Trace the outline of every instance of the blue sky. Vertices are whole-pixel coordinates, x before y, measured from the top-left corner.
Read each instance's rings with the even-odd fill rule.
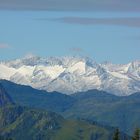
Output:
[[[89,11],[81,8],[80,10],[61,10],[61,7],[58,7],[59,10],[53,9],[49,10],[45,10],[33,9],[29,7],[31,9],[27,9],[26,4],[22,9],[18,8],[22,5],[12,8],[10,4],[2,7],[2,3],[0,1],[0,60],[4,60],[18,58],[22,57],[28,54],[33,54],[45,57],[50,56],[82,55],[91,57],[98,62],[106,61],[110,61],[114,63],[128,63],[129,61],[140,60],[140,14],[139,9],[136,11],[131,8],[126,7],[126,10],[119,9],[116,11],[111,10],[107,11],[108,10],[102,11],[100,7],[99,10],[95,11],[93,10]]]

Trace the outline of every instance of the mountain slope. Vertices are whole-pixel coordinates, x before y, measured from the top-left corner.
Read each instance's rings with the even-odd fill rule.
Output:
[[[93,89],[103,90],[109,92],[113,94],[122,96],[131,94],[135,92],[140,92],[140,61],[135,61],[128,64],[122,65],[107,63],[98,64],[89,58],[79,57],[56,57],[44,58],[33,56],[23,58],[11,61],[0,62],[0,69],[1,71],[0,75],[0,79],[4,79],[9,80],[16,83],[25,85],[29,85],[35,88],[49,91],[57,91],[62,93],[69,94],[86,91]]]
[[[2,107],[8,104],[13,104],[13,102],[11,98],[7,93],[2,85],[0,83],[0,107]]]
[[[42,109],[54,111],[59,113],[65,117],[66,118],[83,118],[96,121],[102,124],[118,127],[123,131],[128,133],[129,135],[133,132],[136,127],[140,127],[140,113],[139,109],[140,103],[140,93],[137,93],[130,96],[123,97],[119,97],[108,93],[103,91],[93,90],[86,92],[74,94],[70,96],[58,93],[53,94],[45,92],[46,91],[40,91],[27,86],[19,85],[13,83],[8,81],[2,80],[1,79],[1,84],[3,85],[15,102],[21,105]]]
[[[140,113],[139,109],[140,105],[140,93],[136,93],[130,96],[124,97],[113,96],[113,95],[106,93],[102,91],[103,92],[94,90],[83,93],[78,93],[75,95],[72,96],[77,100],[73,105],[73,106],[64,112],[63,113],[64,116],[70,118],[85,118],[90,120],[94,120],[101,123],[102,124],[110,125],[111,126],[115,126],[119,128],[124,132],[129,133],[127,134],[132,134],[132,132],[136,129],[134,128],[140,127]]]
[[[21,104],[19,105],[33,107],[41,109],[46,109],[51,111],[52,110],[56,112],[62,112],[71,106],[72,106],[75,101],[75,99],[67,95],[56,92],[49,93],[45,91],[41,90],[34,89],[28,86],[19,85],[11,82],[9,81],[4,80],[0,80],[1,85],[6,89],[8,93],[12,98],[16,104]]]
[[[99,125],[80,120],[66,120],[59,115],[49,112],[38,110],[33,109],[25,108],[18,106],[7,106],[3,108],[0,108],[0,129],[1,135],[7,137],[11,137],[16,140],[51,140],[49,139],[56,140],[96,140],[111,140],[115,129],[103,127]],[[121,136],[122,140],[126,137],[129,139],[129,137],[121,132]]]
[[[6,102],[7,103],[0,107],[0,135],[3,137],[8,138],[10,137],[15,140],[52,140],[66,140],[64,139],[71,140],[73,139],[78,140],[95,140],[93,139],[100,140],[111,140],[115,129],[103,126],[98,125],[94,123],[85,121],[83,120],[67,120],[62,117],[62,116],[56,114],[56,113],[35,109],[34,109],[18,106],[12,103]],[[121,132],[121,137],[122,139],[127,137],[129,140],[129,137]],[[0,98],[1,102],[5,100],[5,98]],[[1,85],[2,91],[5,91],[3,87]],[[7,100],[9,96],[7,93]],[[0,92],[3,94],[5,93]]]

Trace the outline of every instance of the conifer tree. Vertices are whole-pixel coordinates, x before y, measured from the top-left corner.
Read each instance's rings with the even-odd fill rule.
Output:
[[[140,140],[140,129],[137,128],[134,133],[133,138],[132,136],[132,140]]]
[[[119,129],[116,129],[114,133],[113,140],[120,140],[120,134]]]

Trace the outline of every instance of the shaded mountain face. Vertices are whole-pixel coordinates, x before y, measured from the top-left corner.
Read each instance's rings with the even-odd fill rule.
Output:
[[[70,140],[74,139],[79,140],[83,139],[90,140],[95,140],[93,139],[100,140],[111,140],[113,136],[113,132],[116,130],[112,128],[99,125],[93,122],[89,122],[82,120],[67,120],[65,119],[61,116],[55,113],[41,110],[28,108],[20,106],[18,106],[12,103],[12,101],[9,96],[6,92],[2,85],[1,87],[0,85],[0,92],[1,96],[0,100],[2,101],[2,106],[0,109],[0,135],[5,138],[11,138],[15,140],[45,140],[53,139],[54,140],[60,140],[65,139]],[[120,134],[121,138],[125,138],[129,139],[130,137],[123,133]]]
[[[87,122],[83,120],[67,120],[62,117],[61,116],[51,112],[43,111],[35,109],[24,108],[19,106],[11,105],[13,106],[5,106],[4,108],[0,109],[0,125],[1,135],[5,137],[10,137],[14,139],[15,140],[50,140],[50,139],[55,140],[84,140],[112,140],[113,134],[115,129],[114,128],[102,126],[92,122]],[[125,137],[129,140],[130,137],[129,137],[123,133],[120,134],[122,140],[124,140]]]
[[[61,116],[54,113],[49,112],[45,111],[40,111],[36,109],[31,109],[15,105],[10,105],[12,106],[5,106],[4,108],[0,109],[0,125],[1,135],[5,137],[10,137],[16,140],[20,139],[23,140],[28,140],[32,139],[37,140],[42,139],[40,140],[45,140],[50,137],[49,135],[53,136],[53,129],[54,131],[60,128],[60,122],[61,124],[64,120]],[[51,131],[52,129],[52,134],[48,131]]]
[[[9,94],[11,96],[15,103],[26,106],[41,109],[58,112],[66,118],[82,118],[91,120],[99,122],[99,123],[111,126],[119,127],[121,130],[130,134],[133,132],[136,127],[140,127],[140,113],[139,109],[140,105],[140,93],[136,93],[130,96],[120,97],[113,95],[103,91],[95,90],[91,90],[87,92],[77,93],[70,96],[55,92],[53,93],[48,93],[45,91],[37,90],[32,88],[28,86],[18,85],[9,81],[3,80],[0,81]]]
[[[11,98],[7,93],[3,86],[0,84],[0,107],[2,107],[9,104],[13,104],[13,102]]]
[[[24,58],[11,61],[1,62],[0,67],[1,72],[0,75],[0,79],[4,79],[9,80],[16,83],[31,86],[37,89],[42,89],[50,92],[55,91],[60,92],[66,94],[72,94],[78,92],[82,92],[87,91],[93,89],[103,90],[119,96],[126,96],[140,91],[140,61],[136,61],[126,64],[122,65],[109,63],[105,63],[99,64],[89,58],[77,57],[56,57],[44,58],[33,56],[29,56]]]
[[[4,80],[0,80],[0,82],[7,91],[8,93],[12,98],[15,103],[24,106],[34,107],[40,109],[46,109],[50,111],[61,112],[65,111],[67,109],[71,107],[75,101],[75,99],[73,97],[63,94],[56,92],[49,93],[45,91],[41,90],[33,89],[32,87],[20,85],[13,83],[9,81]]]

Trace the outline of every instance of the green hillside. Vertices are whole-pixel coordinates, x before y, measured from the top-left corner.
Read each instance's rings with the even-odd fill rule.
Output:
[[[123,131],[129,133],[127,134],[132,134],[132,132],[136,129],[134,128],[140,127],[140,94],[138,93],[135,94],[127,97],[119,97],[111,95],[101,91],[93,90],[94,91],[89,91],[84,93],[80,93],[72,96],[78,101],[74,103],[73,106],[64,112],[62,113],[65,117],[70,118],[83,118],[96,121],[102,124],[118,127]]]
[[[57,92],[49,93],[48,92],[34,89],[28,86],[18,85],[8,81],[4,80],[0,80],[0,82],[5,88],[9,95],[11,96],[15,103],[24,106],[47,110],[48,111],[52,111],[56,112],[60,114],[64,117],[70,119],[76,118],[81,118],[90,120],[95,121],[101,124],[114,127],[118,127],[122,131],[127,133],[131,135],[135,128],[140,127],[140,108],[139,110],[140,104],[140,94],[138,93],[132,95],[127,97],[120,97],[107,93],[103,91],[93,90],[81,93],[78,93],[71,96],[68,96]]]
[[[0,131],[2,136],[6,137],[10,137],[14,139],[15,140],[63,140],[111,140],[113,135],[114,129],[111,129],[99,126],[85,121],[79,120],[66,120],[62,117],[61,116],[51,112],[43,111],[34,109],[30,109],[14,105],[10,105],[0,108]],[[122,134],[122,137],[126,136]]]

